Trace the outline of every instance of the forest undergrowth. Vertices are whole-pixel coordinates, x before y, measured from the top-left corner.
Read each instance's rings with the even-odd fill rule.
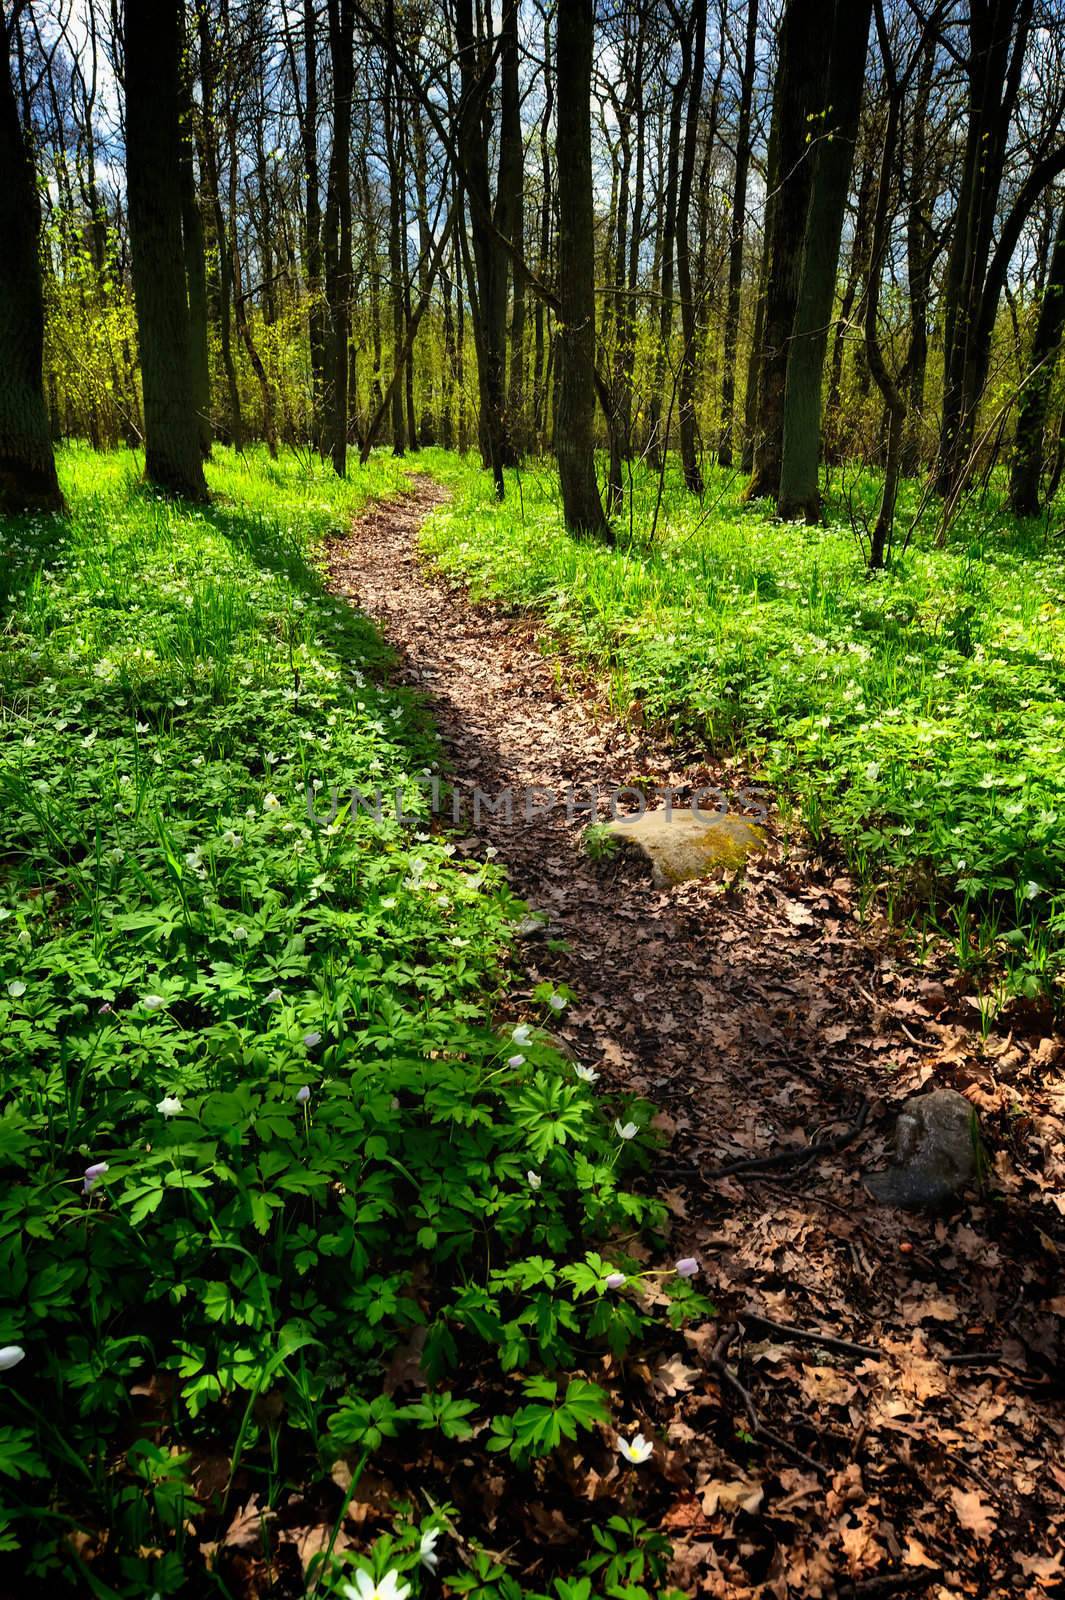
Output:
[[[921,940],[950,940],[957,964],[970,974],[985,1024],[1007,1003],[1060,1005],[1065,957],[1065,547],[1054,519],[1015,520],[994,489],[962,506],[941,545],[938,505],[922,501],[918,484],[906,484],[900,504],[900,543],[888,571],[869,571],[860,540],[877,506],[878,485],[871,474],[837,476],[826,497],[827,527],[781,523],[768,502],[744,504],[740,474],[712,471],[701,499],[686,493],[677,462],[662,476],[645,465],[634,466],[616,547],[573,539],[564,529],[556,475],[548,464],[512,471],[502,505],[478,470],[452,456],[425,457],[455,492],[424,528],[423,547],[443,570],[469,583],[474,594],[538,613],[567,653],[608,683],[613,709],[744,757],[772,789],[783,810],[818,841],[838,847],[872,900]]]

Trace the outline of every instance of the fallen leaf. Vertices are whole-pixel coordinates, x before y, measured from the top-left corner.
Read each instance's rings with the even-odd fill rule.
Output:
[[[965,1491],[955,1487],[950,1491],[955,1513],[961,1526],[981,1540],[989,1540],[994,1530],[997,1519],[997,1512],[974,1491]]]

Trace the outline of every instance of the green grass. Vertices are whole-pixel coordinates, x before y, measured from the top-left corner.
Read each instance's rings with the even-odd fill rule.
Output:
[[[741,506],[742,479],[712,471],[702,504],[686,494],[671,465],[655,537],[651,539],[657,477],[639,468],[617,550],[571,540],[563,531],[556,475],[543,466],[510,475],[506,502],[497,506],[479,473],[444,459],[436,467],[455,486],[454,502],[433,515],[424,546],[445,569],[469,579],[477,593],[539,611],[568,650],[608,679],[619,711],[638,700],[648,716],[750,758],[817,837],[836,842],[868,890],[884,893],[894,916],[946,930],[963,965],[1012,994],[1060,994],[1065,969],[1065,562],[1060,536],[1049,540],[1044,525],[1011,523],[992,498],[963,512],[945,549],[934,548],[930,511],[888,574],[869,574],[848,521],[837,506],[825,530],[777,524],[766,506]],[[868,512],[875,504],[875,483],[858,483],[855,500]],[[902,508],[917,498],[910,485]]]
[[[0,645],[0,1168],[0,1343],[25,1353],[0,1373],[0,1565],[21,1578],[100,1595],[229,1593],[225,1551],[209,1572],[199,1547],[221,1538],[240,1504],[283,1510],[298,1491],[297,1523],[343,1518],[338,1457],[356,1481],[368,1459],[407,1496],[385,1540],[321,1559],[318,1593],[330,1593],[360,1565],[400,1570],[418,1586],[420,1538],[433,1525],[406,1476],[424,1459],[438,1501],[446,1501],[475,1422],[519,1476],[559,1441],[608,1418],[606,1394],[581,1378],[557,1389],[551,1374],[608,1347],[619,1353],[651,1323],[636,1299],[604,1291],[611,1264],[588,1247],[616,1229],[628,1236],[661,1213],[624,1187],[623,1171],[646,1163],[646,1138],[620,1144],[611,1126],[617,1112],[646,1125],[648,1110],[624,1101],[607,1107],[554,1050],[539,1025],[564,998],[537,991],[526,1037],[496,1024],[515,907],[496,868],[460,859],[428,817],[418,780],[440,757],[419,705],[381,680],[388,655],[372,628],[323,586],[321,545],[366,499],[401,487],[402,467],[381,455],[347,485],[297,459],[217,453],[209,509],[167,504],[142,489],[133,457],[67,449],[59,463],[72,517],[7,522]],[[402,790],[413,825],[342,810],[327,827],[310,819],[305,786]],[[389,1360],[416,1332],[427,1391],[412,1400],[383,1386]],[[677,1279],[673,1315],[707,1315],[708,1303]],[[285,1538],[264,1521],[260,1557],[271,1574]],[[221,1458],[221,1480],[196,1492],[191,1464]]]

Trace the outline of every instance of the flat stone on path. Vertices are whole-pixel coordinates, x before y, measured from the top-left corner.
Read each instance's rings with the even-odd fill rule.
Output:
[[[658,888],[672,887],[685,882],[742,870],[749,856],[766,850],[765,831],[736,814],[707,813],[680,807],[646,812],[639,816],[618,818],[608,825],[610,834],[639,851],[651,862],[653,881]]]

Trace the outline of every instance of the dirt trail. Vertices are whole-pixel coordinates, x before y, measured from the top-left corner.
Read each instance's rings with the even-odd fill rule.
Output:
[[[829,1493],[781,1453],[757,1452],[748,1471],[766,1497],[757,1516],[689,1481],[670,1526],[694,1554],[691,1579],[713,1594],[844,1594],[846,1573],[929,1577],[928,1593],[1032,1593],[1022,1560],[1048,1557],[1059,1547],[1065,1473],[1044,1468],[1060,1456],[1065,1430],[1050,1374],[1060,1370],[1063,1300],[1052,1236],[1062,1217],[1045,1195],[1049,1145],[1061,1138],[1065,1099],[1053,1041],[998,1039],[985,1046],[967,1024],[975,1014],[949,975],[913,970],[897,947],[864,936],[855,921],[855,887],[842,870],[802,851],[786,851],[771,810],[772,849],[736,893],[706,883],[658,893],[640,872],[594,864],[580,844],[587,814],[568,819],[560,802],[570,786],[717,784],[734,794],[745,778],[615,720],[543,650],[529,621],[474,605],[417,559],[416,530],[444,493],[429,478],[415,477],[409,497],[370,509],[331,554],[335,586],[381,625],[402,660],[401,678],[426,693],[462,792],[514,793],[513,823],[485,809],[467,829],[470,852],[495,848],[518,894],[547,916],[562,950],[535,936],[520,946],[530,987],[545,978],[570,985],[579,997],[557,1030],[582,1060],[601,1069],[605,1087],[636,1089],[659,1105],[672,1142],[660,1175],[675,1222],[676,1252],[698,1255],[724,1318],[745,1310],[876,1346],[883,1357],[865,1363],[753,1327],[732,1349],[767,1426],[828,1464]],[[893,1106],[927,1083],[962,1087],[983,1111],[1003,1199],[968,1199],[940,1218],[876,1207],[858,1181],[861,1168],[884,1163]],[[865,1129],[844,1151],[766,1173],[703,1180],[708,1168],[841,1135],[865,1112]],[[518,795],[534,784],[560,797],[552,816],[525,824]],[[703,1475],[737,1478],[736,1461],[709,1444]],[[1026,1115],[1004,1114],[1019,1098]]]

